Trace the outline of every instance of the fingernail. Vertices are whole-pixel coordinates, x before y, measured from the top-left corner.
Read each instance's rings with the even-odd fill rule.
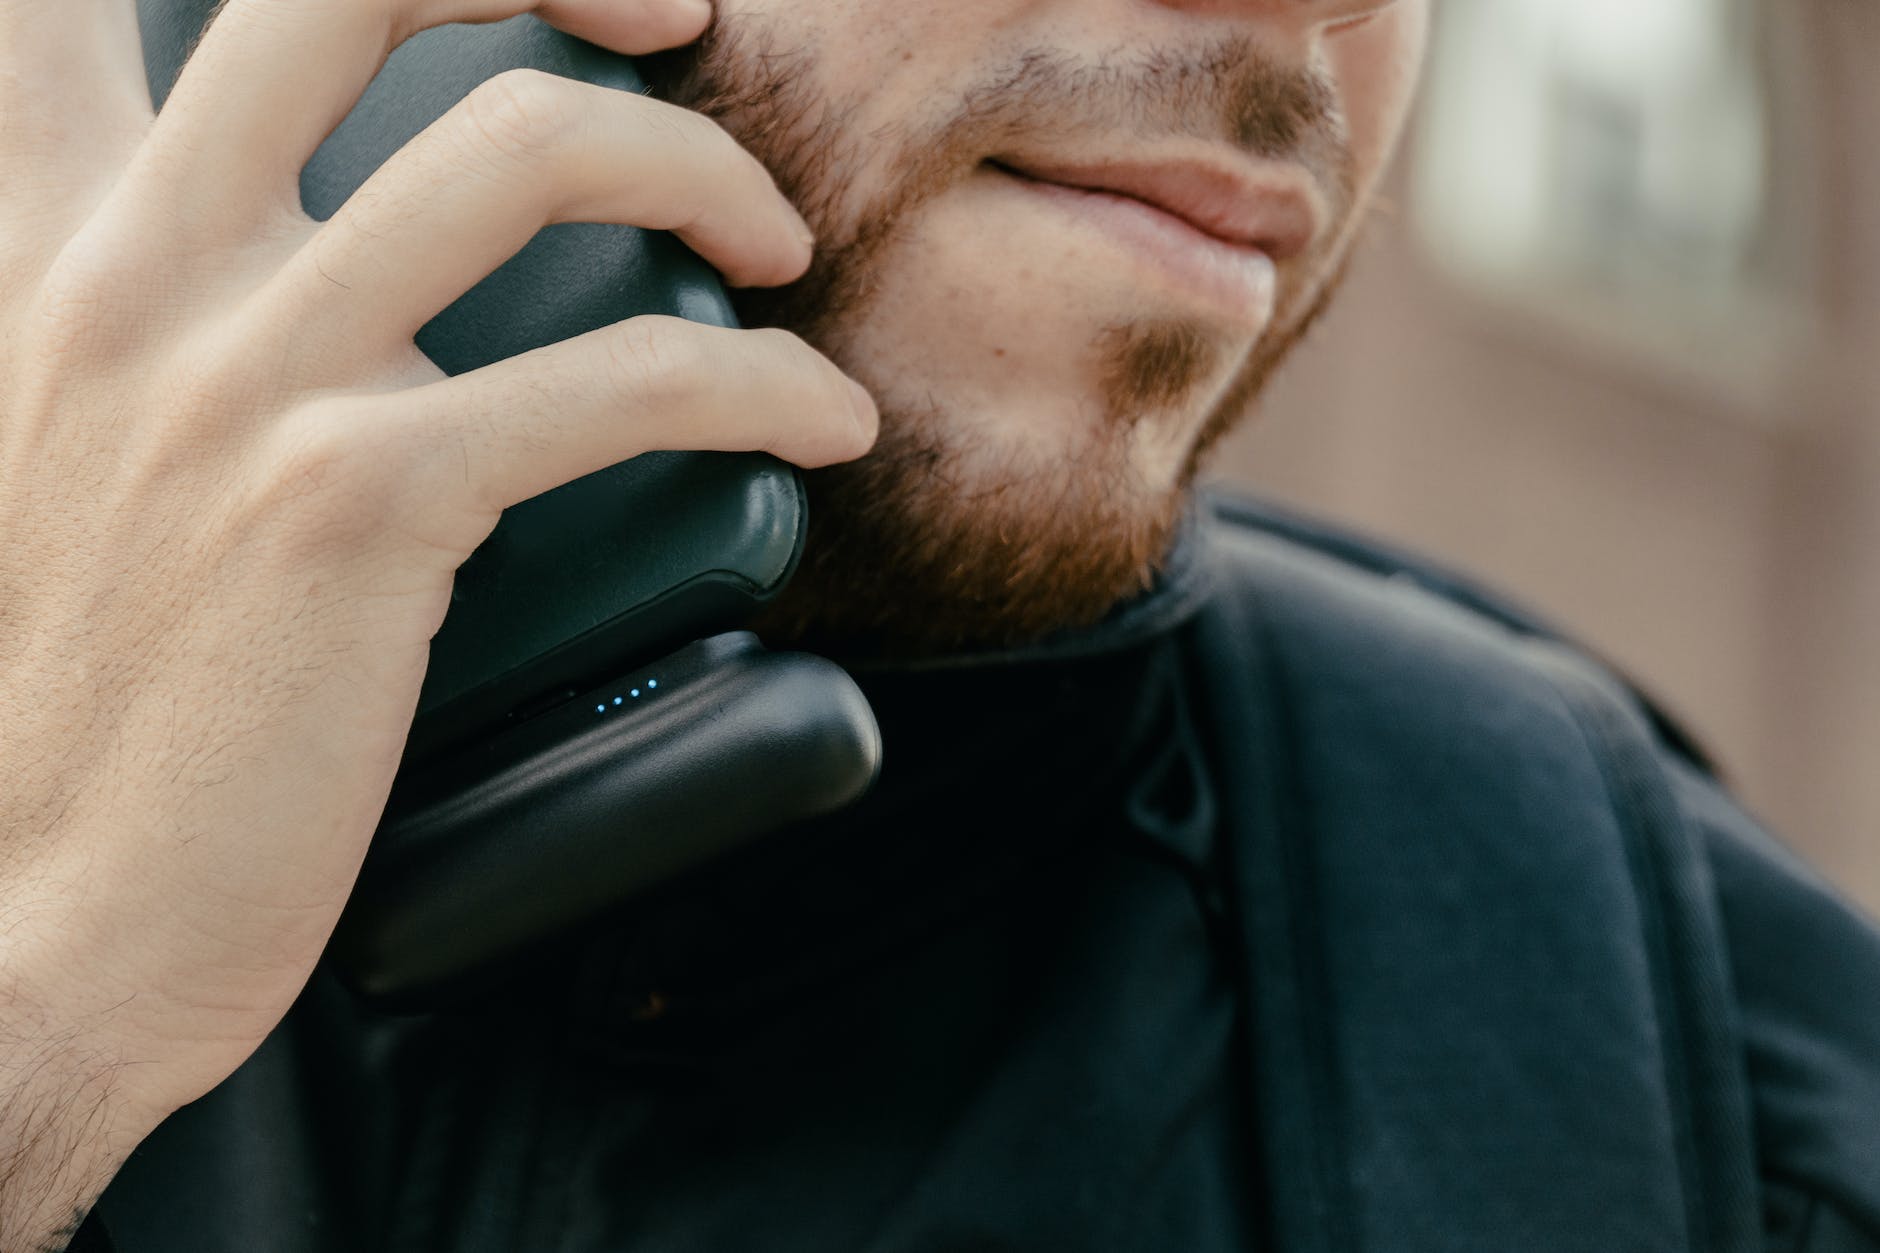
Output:
[[[858,426],[867,431],[875,431],[878,423],[878,409],[869,393],[856,382],[850,378],[851,401],[853,410]]]

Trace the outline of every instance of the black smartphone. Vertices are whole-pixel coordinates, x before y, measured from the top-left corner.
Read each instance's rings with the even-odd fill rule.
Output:
[[[844,804],[869,786],[879,762],[879,735],[865,701],[846,674],[823,659],[769,651],[737,627],[782,587],[799,560],[807,515],[803,484],[795,468],[762,454],[663,452],[635,457],[513,506],[457,573],[451,606],[437,635],[392,797],[330,954],[359,989],[384,999],[413,1001],[472,980],[494,960],[611,907],[770,829]],[[555,224],[420,330],[417,346],[451,375],[637,315],[657,312],[732,327],[737,319],[715,272],[670,234],[611,224]],[[301,201],[313,218],[327,217],[400,147],[490,76],[523,66],[630,92],[645,90],[632,62],[523,16],[494,24],[438,26],[404,43],[302,172]],[[165,98],[214,0],[140,0],[146,64],[154,100]]]

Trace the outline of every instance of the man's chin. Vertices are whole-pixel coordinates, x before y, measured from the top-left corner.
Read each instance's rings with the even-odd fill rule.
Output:
[[[809,473],[810,517],[802,566],[782,596],[753,625],[767,640],[856,660],[909,660],[1019,646],[1098,621],[1119,603],[1148,589],[1178,527],[1188,484],[1151,493],[1134,473],[1124,439],[1097,438],[1075,453],[1031,466],[952,451],[939,437],[939,414],[884,414],[883,439],[869,456]]]
[[[881,440],[866,458],[812,473],[806,554],[795,580],[754,625],[771,639],[849,658],[907,659],[1015,647],[1092,623],[1149,586],[1172,541],[1199,458],[1241,416],[1305,325],[1275,323],[1237,368],[1206,327],[1127,304],[1124,321],[1071,338],[1065,356],[1030,367],[1013,355],[1002,374],[1070,379],[1068,391],[1088,390],[1087,429],[1056,429],[994,412],[947,411],[941,399],[910,407],[907,397],[963,395],[961,364],[1009,344],[1042,357],[1048,339],[1023,318],[989,319],[993,289],[963,318],[927,306],[965,282],[1017,284],[1016,274],[966,275],[934,262],[933,240],[917,238],[936,206],[992,153],[1059,116],[1079,116],[1091,134],[1196,134],[1218,125],[1217,106],[1237,101],[1260,112],[1264,135],[1318,138],[1327,170],[1343,152],[1311,82],[1252,56],[1191,49],[1191,76],[1169,76],[1165,62],[1124,62],[1125,78],[1050,50],[1011,50],[1009,64],[989,65],[950,95],[888,127],[857,128],[868,96],[828,101],[817,94],[818,62],[756,24],[717,22],[695,49],[645,63],[669,98],[715,117],[763,163],[813,227],[819,244],[808,274],[783,288],[740,288],[733,296],[744,325],[790,328],[871,388],[883,406]],[[1082,307],[1068,288],[1060,307]]]

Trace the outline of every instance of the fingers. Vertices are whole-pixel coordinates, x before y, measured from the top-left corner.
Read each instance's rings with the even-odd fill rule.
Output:
[[[134,0],[0,0],[0,172],[0,213],[9,218],[72,198],[75,192],[99,186],[118,172],[150,122],[151,104],[143,67]]]
[[[383,396],[374,397],[367,418],[380,436],[394,423],[393,439],[410,450],[393,458],[399,465],[418,465],[406,496],[460,513],[493,512],[646,451],[661,449],[765,451],[807,467],[848,460],[866,451],[877,433],[874,403],[827,359],[787,331],[726,329],[650,314],[398,394],[388,411]]]
[[[702,35],[712,16],[711,0],[570,0],[548,0],[535,10],[543,20],[579,38],[632,56],[688,44]]]
[[[519,249],[544,225],[565,221],[616,222],[675,231],[733,284],[774,284],[799,278],[810,258],[809,231],[762,166],[709,119],[649,98],[530,71],[512,71],[487,82],[388,161],[314,235],[278,276],[279,306],[297,327],[326,330],[336,339],[408,342],[424,323]]]
[[[5,123],[16,108],[29,108],[42,101],[85,119],[116,109],[120,115],[148,115],[150,103],[143,67],[135,0],[0,0],[0,123]]]
[[[447,22],[490,22],[537,8],[530,0],[232,0],[207,30],[156,120],[135,171],[141,183],[173,200],[198,224],[251,219],[273,211],[298,211],[298,174],[318,146],[352,107],[393,47],[418,30]],[[544,11],[576,33],[603,40],[620,52],[647,52],[689,41],[702,31],[710,15],[697,0],[556,0]]]

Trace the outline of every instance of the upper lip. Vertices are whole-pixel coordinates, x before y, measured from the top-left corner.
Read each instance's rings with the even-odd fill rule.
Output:
[[[991,164],[1028,178],[1074,188],[1118,194],[1144,202],[1181,219],[1199,231],[1234,244],[1257,247],[1280,262],[1306,251],[1318,234],[1321,212],[1310,177],[1298,166],[1268,162],[1256,164],[1220,157],[1184,157],[1142,160],[1075,162],[1042,157],[998,156]]]

